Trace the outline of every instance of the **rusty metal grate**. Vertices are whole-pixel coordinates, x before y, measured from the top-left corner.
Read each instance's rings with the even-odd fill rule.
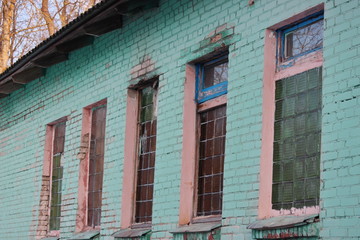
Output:
[[[198,183],[197,206],[197,216],[217,215],[221,214],[222,210],[223,179],[224,158],[225,148],[226,126],[226,105],[224,105],[219,107],[200,113],[200,133],[199,156]]]
[[[61,158],[63,154],[64,150],[65,134],[66,122],[60,122],[53,126],[54,130],[54,134],[52,156],[52,172],[51,193],[50,216],[50,230],[60,230],[61,205],[62,185],[63,171],[63,167],[61,164]]]
[[[102,195],[103,173],[104,157],[105,135],[106,113],[106,105],[103,105],[92,109],[91,137],[90,144],[89,167],[89,174],[88,197],[88,226],[92,226],[92,227],[100,225],[101,209]]]
[[[135,223],[151,222],[152,218],[152,209],[154,181],[155,156],[156,146],[156,127],[157,123],[156,118],[156,102],[157,90],[151,86],[149,86],[141,90],[140,94],[141,104],[140,102],[139,137],[139,153],[137,171],[136,203],[135,218]]]

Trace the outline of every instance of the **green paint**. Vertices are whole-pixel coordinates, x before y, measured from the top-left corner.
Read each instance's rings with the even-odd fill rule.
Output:
[[[169,0],[160,2],[160,8],[124,21],[123,28],[95,39],[94,44],[69,54],[69,60],[47,69],[46,76],[34,81],[0,101],[0,172],[1,212],[0,233],[3,239],[35,239],[37,227],[44,151],[45,125],[62,117],[68,116],[63,165],[61,230],[61,238],[66,239],[74,233],[77,210],[79,160],[77,156],[81,140],[82,108],[107,97],[106,149],[105,154],[101,239],[111,239],[110,235],[120,227],[125,122],[127,88],[131,79],[130,70],[140,63],[144,56],[150,56],[155,65],[156,70],[147,76],[159,75],[159,86],[157,124],[158,128],[155,177],[152,239],[169,239],[174,236],[169,232],[177,227],[179,210],[182,138],[183,96],[186,63],[208,54],[223,44],[229,46],[229,64],[226,155],[224,182],[222,240],[239,239],[251,239],[252,232],[245,227],[258,217],[259,178],[261,146],[264,45],[265,29],[325,1],[324,58],[322,95],[321,134],[321,163],[319,167],[321,171],[321,190],[320,239],[357,239],[360,234],[359,206],[360,184],[358,157],[360,153],[360,120],[358,76],[360,72],[359,37],[359,1],[288,0],[284,1],[256,0],[254,5],[248,6],[246,1]],[[235,31],[220,42],[200,45],[215,29],[226,23]],[[313,169],[312,163],[305,161],[303,166]],[[308,177],[316,175],[314,171],[307,171]],[[298,85],[301,89],[309,86]]]

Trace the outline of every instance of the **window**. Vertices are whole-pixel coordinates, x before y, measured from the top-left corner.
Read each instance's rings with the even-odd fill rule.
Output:
[[[208,106],[206,101],[211,101],[222,95],[227,93],[228,67],[227,54],[214,59],[197,65],[197,86],[200,86],[196,94],[199,103],[203,103],[198,106],[198,120],[199,124],[197,127],[200,131],[198,138],[198,155],[197,186],[197,199],[196,216],[221,215],[222,209],[223,174],[225,146],[226,124],[226,102],[222,102],[222,104],[214,106]]]
[[[319,214],[319,204],[320,182],[321,132],[322,63],[323,3],[269,28],[266,32],[265,42],[263,98],[263,118],[260,187],[259,219],[283,215]],[[288,61],[280,66],[274,59],[279,59],[280,52],[280,60]],[[279,38],[273,38],[274,34]]]
[[[317,68],[286,78],[276,81],[275,92],[275,113],[274,132],[273,155],[273,173],[272,200],[273,208],[278,210],[282,209],[301,208],[305,206],[319,206],[320,177],[320,149],[321,127],[321,68]]]
[[[158,84],[158,78],[144,80],[135,85],[130,86],[128,90],[127,103],[125,139],[124,148],[124,165],[121,223],[121,229],[136,228],[143,228],[149,230],[151,226],[152,214],[155,166],[157,122],[157,106]],[[137,234],[135,230],[134,234]]]
[[[202,63],[196,64],[197,77],[196,75],[197,85],[196,98],[199,103],[212,99],[216,97],[227,93],[228,65],[227,59],[227,55],[223,55],[218,57],[213,60]]]
[[[281,43],[280,52],[281,60],[285,61],[289,59],[305,55],[313,51],[318,50],[322,48],[323,38],[323,12],[319,12],[306,18],[307,19],[302,19],[300,23],[293,24],[289,26],[286,26],[278,30],[278,35],[281,40],[280,45]]]
[[[156,142],[156,108],[157,90],[151,86],[148,86],[140,90],[140,103],[139,126],[139,147],[138,151],[139,153],[137,167],[137,173],[135,217],[135,223],[151,222],[152,218],[152,209],[154,177],[155,160]]]
[[[100,225],[101,210],[102,194],[103,172],[104,158],[105,135],[106,113],[106,105],[102,105],[91,108],[91,134],[90,143],[89,166],[89,172],[88,195],[88,207],[87,222],[88,226],[94,227]]]
[[[223,177],[225,153],[226,125],[226,114],[228,71],[228,51],[226,50],[219,54],[219,52],[211,54],[211,57],[186,66],[186,79],[184,87],[184,103],[182,165],[180,197],[179,225],[185,225],[191,223],[199,223],[208,221],[213,222],[221,221],[223,192]]]
[[[52,126],[53,130],[53,139],[52,160],[51,183],[50,218],[50,226],[49,230],[51,231],[60,229],[61,205],[62,180],[63,176],[63,168],[61,162],[62,157],[64,152],[65,132],[66,122],[61,122]]]
[[[37,238],[50,237],[58,237],[60,234],[61,214],[62,196],[63,166],[63,161],[65,141],[65,133],[67,117],[64,117],[51,123],[46,126],[46,130],[44,150],[43,172],[42,179],[42,183],[40,195],[39,214],[39,218],[37,234]]]
[[[99,230],[101,219],[102,193],[104,169],[105,139],[106,124],[107,100],[104,99],[83,109],[82,129],[80,149],[78,156],[80,165],[79,168],[78,205],[76,232]]]

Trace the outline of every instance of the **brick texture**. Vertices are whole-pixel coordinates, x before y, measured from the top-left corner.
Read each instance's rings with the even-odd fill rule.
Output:
[[[177,227],[179,211],[180,190],[183,105],[185,64],[208,53],[224,44],[229,46],[229,78],[227,110],[227,127],[224,178],[223,215],[221,239],[230,240],[252,239],[252,232],[245,227],[258,217],[258,208],[262,118],[262,92],[264,61],[264,43],[265,29],[296,14],[323,2],[325,6],[323,104],[321,166],[321,239],[358,239],[360,235],[360,107],[360,0],[354,0],[255,0],[251,7],[246,0],[161,0],[160,7],[125,21],[123,28],[97,38],[93,44],[70,54],[69,60],[49,68],[44,76],[28,84],[23,88],[0,100],[0,239],[38,239],[45,234],[47,226],[46,214],[48,180],[43,181],[42,170],[46,124],[69,115],[66,128],[65,151],[62,161],[64,169],[62,190],[61,239],[66,239],[74,233],[77,208],[79,166],[84,150],[81,141],[82,108],[107,97],[106,135],[101,230],[101,239],[112,240],[111,234],[120,229],[121,197],[123,167],[126,103],[127,87],[144,78],[159,77],[157,148],[156,153],[152,239],[160,240],[174,238],[170,231]]]

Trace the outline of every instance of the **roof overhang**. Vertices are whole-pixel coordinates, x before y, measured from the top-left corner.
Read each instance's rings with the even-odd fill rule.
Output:
[[[4,98],[12,92],[21,88],[26,84],[46,74],[46,69],[56,64],[67,60],[70,52],[92,44],[95,38],[111,31],[122,28],[124,16],[132,15],[158,6],[159,0],[104,0],[99,3],[84,13],[44,41],[21,58],[0,75],[0,98]]]

